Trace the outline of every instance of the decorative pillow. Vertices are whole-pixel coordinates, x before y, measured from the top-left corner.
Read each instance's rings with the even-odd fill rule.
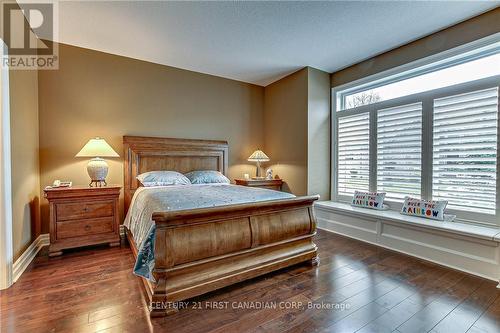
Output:
[[[438,220],[443,221],[445,217],[444,211],[447,205],[448,201],[431,201],[420,199],[413,198],[409,197],[405,197],[405,200],[401,210],[401,214],[409,215]]]
[[[229,184],[230,180],[218,171],[208,170],[202,171],[192,171],[184,175],[190,180],[191,184],[205,184],[222,183]]]
[[[146,187],[157,186],[185,185],[190,185],[191,183],[187,177],[182,174],[178,172],[172,171],[149,171],[151,172],[142,173],[136,177],[142,185]]]
[[[352,206],[381,210],[385,209],[383,203],[386,193],[380,192],[367,192],[355,191],[352,201]]]

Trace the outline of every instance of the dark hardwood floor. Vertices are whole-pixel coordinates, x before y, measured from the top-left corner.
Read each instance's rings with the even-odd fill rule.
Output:
[[[475,333],[500,332],[500,291],[493,282],[319,230],[316,240],[320,253],[321,263],[318,267],[296,266],[223,289],[196,299],[185,309],[170,317],[150,319],[140,280],[131,273],[133,258],[129,248],[125,244],[120,248],[95,247],[68,253],[58,258],[38,257],[14,286],[0,293],[1,332],[189,332],[368,332],[447,332],[451,333],[468,332]]]

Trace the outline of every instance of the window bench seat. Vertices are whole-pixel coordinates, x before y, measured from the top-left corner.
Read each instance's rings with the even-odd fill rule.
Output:
[[[323,201],[315,203],[314,208],[319,228],[421,258],[443,265],[490,279],[498,282],[500,278],[500,228],[496,227],[470,225],[465,223],[437,221],[423,218],[403,215],[396,211],[387,210],[383,211],[354,207],[348,204],[329,201]]]

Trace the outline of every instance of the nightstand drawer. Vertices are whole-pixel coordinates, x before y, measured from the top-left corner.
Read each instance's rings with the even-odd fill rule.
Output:
[[[114,205],[112,201],[104,201],[98,202],[93,201],[93,202],[64,203],[56,204],[56,211],[57,221],[75,220],[82,219],[88,219],[93,218],[113,216],[114,214]]]
[[[61,239],[75,237],[97,234],[113,232],[114,217],[107,217],[88,220],[77,220],[69,221],[57,222],[56,226],[57,230],[56,232],[57,236],[57,239]]]

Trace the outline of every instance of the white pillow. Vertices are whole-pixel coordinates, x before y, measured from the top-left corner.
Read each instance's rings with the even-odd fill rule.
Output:
[[[405,197],[405,201],[404,202],[401,210],[401,214],[415,216],[432,219],[443,221],[445,217],[444,211],[447,205],[448,201],[431,201],[409,197]]]
[[[228,178],[218,171],[210,170],[205,170],[201,171],[192,171],[184,175],[190,180],[191,184],[204,184],[223,183],[228,184],[231,182]]]
[[[142,185],[146,187],[157,186],[185,185],[190,185],[191,183],[187,177],[182,174],[178,172],[172,171],[152,171],[144,173],[137,176],[136,178]]]
[[[384,209],[384,204],[383,204],[386,193],[382,192],[367,192],[355,191],[354,195],[352,199],[352,206],[382,210]]]

